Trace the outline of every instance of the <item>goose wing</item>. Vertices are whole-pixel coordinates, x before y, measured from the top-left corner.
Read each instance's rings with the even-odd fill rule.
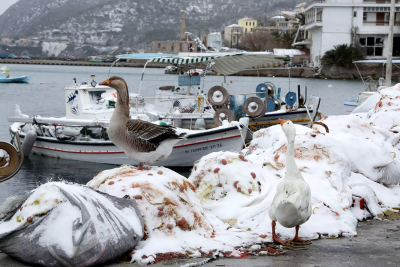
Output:
[[[294,204],[298,211],[305,220],[306,221],[310,217],[311,213],[311,191],[309,185],[304,181],[296,181],[296,182],[295,186],[287,186],[286,189],[286,193],[290,202]]]
[[[154,145],[158,145],[160,143],[164,140],[169,139],[181,139],[181,137],[176,134],[174,127],[165,125],[159,125],[144,121],[138,120],[129,120],[126,125],[127,127],[128,135],[132,136]]]

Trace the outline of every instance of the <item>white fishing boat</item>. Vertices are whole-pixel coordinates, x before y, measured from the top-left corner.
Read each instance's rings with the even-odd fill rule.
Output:
[[[139,165],[125,155],[123,151],[117,147],[108,139],[107,128],[115,106],[116,91],[110,87],[97,85],[93,78],[92,84],[76,84],[65,88],[66,117],[62,118],[43,117],[39,116],[34,117],[21,114],[18,106],[13,116],[8,117],[8,121],[13,123],[10,127],[11,134],[18,132],[24,146],[31,146],[32,153],[47,156],[82,161],[113,164],[124,164]],[[207,130],[197,130],[177,129],[178,132],[185,132],[189,134],[187,140],[182,140],[175,145],[171,154],[166,160],[156,163],[160,166],[183,167],[193,166],[194,162],[209,153],[223,150],[232,151],[240,151],[244,143],[244,138],[247,132],[247,123],[245,118],[239,122],[227,122],[222,126]],[[131,103],[131,118],[137,118],[150,121],[149,117],[142,113],[138,113],[138,110],[152,109],[142,102],[133,94],[135,101]]]
[[[348,100],[345,101],[344,105],[354,107],[354,108],[359,106],[367,99],[371,96],[377,94],[381,88],[385,88],[385,74],[384,72],[387,61],[386,59],[382,60],[364,60],[354,61],[355,66],[359,74],[364,86],[364,91],[360,93],[357,98]],[[382,65],[382,73],[381,77],[377,80],[375,80],[370,76],[363,77],[357,65],[358,64],[378,64]],[[392,60],[392,65],[399,69],[400,69],[400,60]]]

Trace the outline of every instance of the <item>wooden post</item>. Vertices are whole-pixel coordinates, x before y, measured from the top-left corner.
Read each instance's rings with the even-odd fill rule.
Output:
[[[393,30],[394,26],[395,8],[395,0],[391,0],[391,6],[390,13],[389,26],[388,45],[388,52],[386,66],[386,70],[385,85],[389,87],[391,86],[392,65],[393,43]]]

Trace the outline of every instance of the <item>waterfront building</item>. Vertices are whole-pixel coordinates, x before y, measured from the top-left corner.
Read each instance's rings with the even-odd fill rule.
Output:
[[[231,24],[233,25],[226,26],[224,32],[224,38],[225,44],[226,42],[229,47],[234,47],[234,48],[238,47],[238,45],[242,36],[243,36],[243,26],[241,26],[237,24]]]
[[[207,49],[214,48],[219,50],[222,46],[222,37],[220,32],[214,32],[207,35]]]
[[[243,27],[243,35],[247,33],[248,33],[252,32],[254,27],[257,27],[257,20],[252,18],[243,18],[238,21],[238,24]]]
[[[307,31],[305,44],[310,50],[310,60],[315,65],[319,65],[322,57],[326,51],[333,49],[335,45],[346,44],[352,45],[360,49],[368,59],[373,59],[386,58],[388,52],[387,50],[389,27],[390,0],[308,0],[305,9],[306,21],[305,30]],[[393,56],[400,57],[400,3],[396,3],[395,7],[396,11],[394,31],[393,48]]]
[[[172,41],[155,41],[151,43],[150,49],[145,52],[156,53],[177,54],[180,52],[189,52],[190,48],[190,43],[194,53],[198,51],[197,44],[195,41],[191,41],[187,42],[186,40],[182,41],[174,40],[170,40]]]

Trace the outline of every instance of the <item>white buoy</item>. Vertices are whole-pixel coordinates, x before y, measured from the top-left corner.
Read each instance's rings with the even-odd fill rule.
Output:
[[[333,85],[329,85],[327,86],[331,88],[332,86]]]

